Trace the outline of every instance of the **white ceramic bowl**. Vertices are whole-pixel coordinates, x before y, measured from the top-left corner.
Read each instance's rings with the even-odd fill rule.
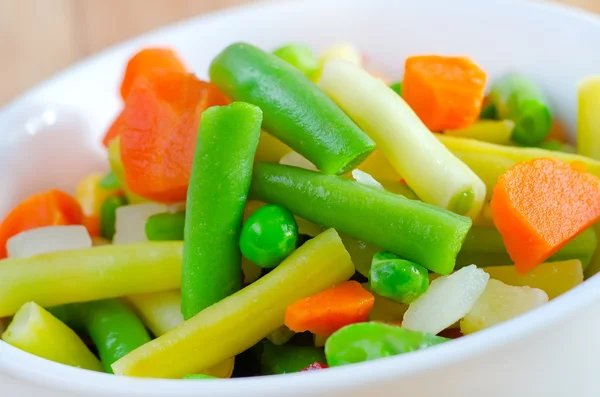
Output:
[[[126,61],[135,50],[148,45],[173,45],[198,75],[205,79],[209,61],[230,42],[245,40],[268,49],[289,41],[301,41],[320,49],[334,41],[346,40],[356,44],[387,76],[401,78],[404,57],[417,53],[468,54],[493,76],[512,69],[530,74],[544,86],[558,114],[573,129],[576,113],[576,83],[583,77],[600,71],[600,19],[587,14],[562,7],[524,2],[444,0],[396,1],[374,0],[322,1],[264,4],[201,17],[137,38],[93,57],[54,78],[14,102],[0,113],[0,193],[0,217],[24,195],[56,186],[71,191],[76,181],[90,171],[107,168],[99,139],[119,107],[118,86]],[[76,369],[40,359],[0,342],[0,396],[244,396],[269,397],[292,396],[443,396],[447,397],[512,396],[600,396],[600,379],[597,374],[600,357],[600,277],[596,277],[534,312],[482,332],[420,352],[361,364],[307,374],[201,382],[123,378]]]

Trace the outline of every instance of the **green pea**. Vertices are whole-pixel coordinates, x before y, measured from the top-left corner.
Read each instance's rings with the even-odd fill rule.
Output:
[[[329,367],[362,362],[415,351],[448,341],[450,339],[416,331],[412,331],[398,326],[375,322],[365,322],[346,326],[337,331],[328,338],[325,344],[325,353]]]
[[[302,44],[290,44],[279,48],[272,53],[287,62],[293,66],[309,78],[312,78],[319,69],[318,61],[310,47]]]
[[[376,293],[382,296],[404,304],[410,304],[424,293],[427,289],[429,285],[428,271],[422,266],[410,261],[402,259],[392,253],[384,252],[380,252],[375,254],[373,258],[369,275],[369,284],[371,289]]]
[[[298,237],[298,227],[292,213],[285,208],[277,205],[268,205],[259,209],[251,215],[243,226],[240,239],[240,248],[244,256],[253,263],[264,268],[271,268],[275,267],[284,259],[294,251],[297,245]]]
[[[102,237],[111,240],[113,239],[115,232],[116,213],[116,209],[127,204],[127,200],[123,197],[114,196],[106,198],[101,207],[100,218],[100,228]]]

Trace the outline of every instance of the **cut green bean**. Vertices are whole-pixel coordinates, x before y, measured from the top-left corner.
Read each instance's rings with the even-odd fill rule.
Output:
[[[512,265],[514,263],[510,258],[506,250],[502,237],[498,231],[494,228],[478,226],[473,226],[469,232],[459,253],[456,259],[456,269],[473,264],[479,267],[488,266]],[[561,261],[572,259],[576,259],[580,260],[585,270],[591,260],[592,256],[596,249],[596,234],[592,228],[589,228],[572,240],[546,261],[548,262]]]
[[[423,201],[474,219],[482,208],[486,193],[486,187],[476,174],[438,142],[428,129],[405,101],[382,82],[360,67],[347,62],[335,60],[326,64],[319,85],[376,143],[391,165],[417,195]]]
[[[282,59],[303,73],[307,78],[311,79],[315,73],[319,70],[319,66],[318,61],[312,50],[309,46],[301,44],[290,44],[279,48],[272,53]]]
[[[250,102],[260,107],[264,113],[264,128],[314,164],[325,173],[330,174],[344,173],[354,168],[364,160],[375,147],[374,142],[330,99],[300,72],[286,62],[249,44],[237,43],[228,47],[213,60],[210,69],[211,81],[219,87],[228,97],[238,100]]]
[[[347,280],[355,272],[349,256],[335,230],[330,229],[304,244],[276,268],[251,285],[207,308],[175,329],[139,348],[115,363],[112,367],[116,374],[129,376],[179,378],[187,374],[196,372],[198,368],[206,368],[246,350],[254,345],[271,332],[283,325],[285,310],[289,304]],[[200,350],[202,354],[189,354]]]
[[[66,324],[76,328],[81,327],[94,343],[97,349],[103,366],[106,372],[112,373],[111,365],[125,355],[151,340],[150,336],[142,322],[130,308],[122,302],[113,299],[66,305],[63,310],[70,312],[69,316],[73,324]]]
[[[488,104],[484,106],[483,105],[479,118],[481,120],[498,120],[498,116],[496,106],[493,104]]]
[[[441,208],[368,187],[341,177],[327,175],[299,168],[267,163],[258,163],[255,167],[251,191],[259,198],[264,201],[284,206],[297,215],[317,224],[332,227],[355,238],[378,246],[424,266],[430,270],[442,274],[449,274],[453,269],[456,256],[471,225],[471,220]]]
[[[83,302],[141,293],[154,292],[176,289],[180,286],[182,246],[182,242],[156,242],[120,246],[108,245],[79,250],[56,252],[27,258],[3,260],[0,269],[0,317],[12,315],[25,303],[33,301],[45,307],[49,307],[68,303]]]
[[[186,214],[185,211],[181,211],[173,213],[168,212],[152,215],[148,220],[145,226],[145,230],[148,240],[153,241],[179,241],[183,240],[184,234],[184,227]]]
[[[328,338],[325,345],[325,352],[329,367],[351,364],[415,351],[448,341],[449,339],[417,331],[413,331],[394,325],[372,322],[364,322],[366,323],[351,324],[337,331]]]
[[[264,342],[261,346],[262,350],[260,357],[260,364],[261,374],[266,375],[272,375],[298,372],[316,362],[325,362],[325,354],[323,348],[311,346],[306,346],[284,345],[278,346],[268,342]]]
[[[552,119],[548,104],[540,88],[530,79],[520,74],[514,73],[509,73],[493,81],[488,99],[490,104],[496,107],[499,119],[510,119],[516,123],[512,135],[512,140],[520,144],[531,146],[535,146],[541,143],[549,133],[552,125]]]
[[[240,289],[242,282],[241,257],[239,246],[239,239],[245,204],[250,184],[254,156],[259,138],[263,112],[258,107],[245,103],[237,102],[227,106],[210,108],[204,112],[201,119],[186,205],[184,254],[182,268],[182,312],[185,319],[189,319],[199,312]]]
[[[5,342],[27,352],[49,360],[68,365],[96,371],[102,371],[102,365],[72,329],[34,302],[30,302],[23,305],[16,314],[2,337]]]
[[[127,201],[124,197],[116,196],[106,198],[102,204],[101,208],[100,217],[100,226],[101,236],[109,240],[113,239],[115,234],[116,218],[116,211],[119,207],[127,205]]]

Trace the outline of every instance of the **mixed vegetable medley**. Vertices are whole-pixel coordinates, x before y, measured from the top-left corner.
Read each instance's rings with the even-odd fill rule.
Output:
[[[191,379],[225,378],[318,370],[416,351],[485,329],[527,312],[573,288],[600,270],[600,254],[596,254],[600,203],[600,77],[587,78],[579,87],[578,147],[570,146],[540,87],[529,77],[511,72],[489,82],[483,70],[467,57],[419,55],[406,58],[403,81],[391,82],[366,70],[361,54],[350,44],[334,45],[318,57],[305,45],[291,44],[270,52],[239,42],[224,49],[210,64],[210,82],[198,80],[171,49],[146,48],[129,59],[121,86],[122,110],[103,137],[111,172],[88,175],[77,186],[75,196],[53,189],[23,199],[0,224],[0,319],[3,341],[37,356],[76,367],[128,376]]]

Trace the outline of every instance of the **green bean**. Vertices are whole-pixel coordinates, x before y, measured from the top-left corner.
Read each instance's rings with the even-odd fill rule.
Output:
[[[298,372],[316,362],[325,362],[325,355],[323,349],[318,347],[308,346],[282,345],[278,346],[268,342],[263,342],[261,346],[262,350],[260,357],[260,366],[262,375],[269,375],[291,373]]]
[[[145,230],[148,240],[153,241],[180,241],[184,239],[185,210],[173,213],[167,212],[153,215],[149,218],[145,226]]]
[[[279,48],[272,53],[293,66],[301,72],[310,80],[319,69],[318,61],[311,48],[306,45],[300,44],[290,44]]]
[[[102,237],[103,237],[109,240],[113,239],[115,233],[116,219],[116,210],[122,206],[127,205],[127,201],[124,197],[115,196],[106,198],[102,204],[101,208],[100,217],[100,228]]]

